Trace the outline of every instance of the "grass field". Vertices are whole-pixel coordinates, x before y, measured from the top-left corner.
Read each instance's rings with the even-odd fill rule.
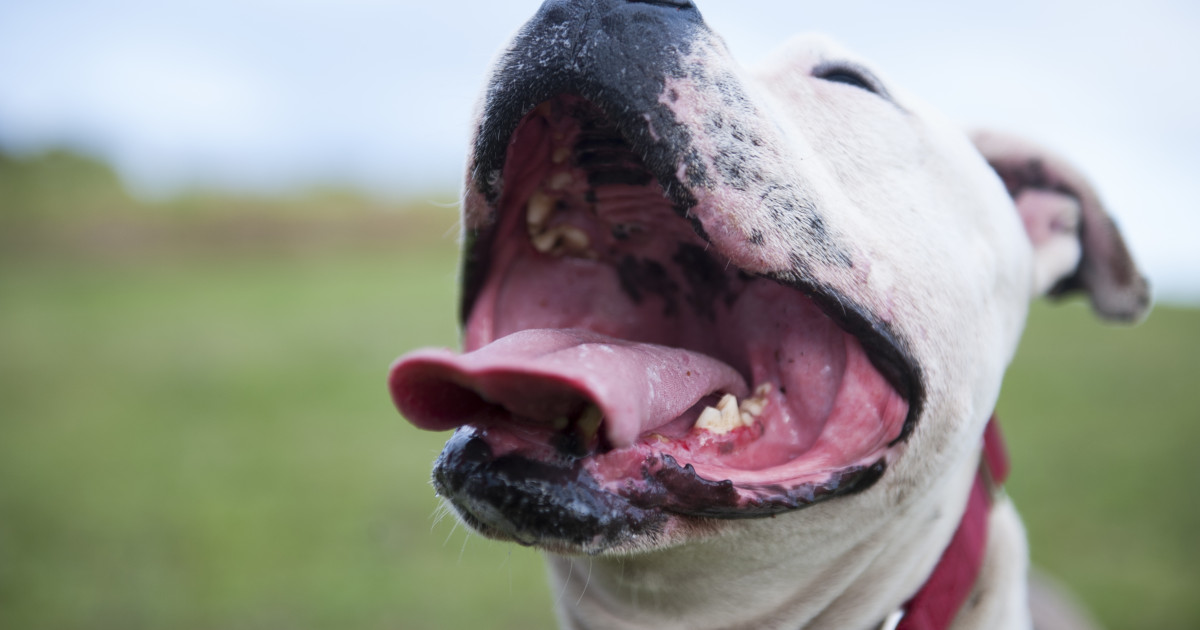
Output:
[[[426,478],[444,436],[412,430],[393,411],[383,384],[388,362],[414,346],[455,344],[453,211],[402,213],[336,198],[321,212],[309,208],[283,219],[278,205],[251,205],[251,238],[244,235],[245,217],[208,223],[204,216],[234,216],[220,200],[197,202],[201,207],[130,211],[110,234],[103,212],[45,222],[11,219],[0,248],[0,629],[549,628],[552,599],[535,552],[483,541],[434,516],[436,503]],[[1037,307],[999,408],[1015,465],[1009,489],[1028,522],[1035,561],[1070,584],[1111,629],[1200,628],[1200,460],[1192,449],[1200,440],[1200,311],[1161,307],[1136,330],[1102,327],[1080,304]],[[202,234],[236,235],[193,243],[198,224]],[[286,243],[270,235],[288,225]],[[327,219],[344,207],[350,219]]]

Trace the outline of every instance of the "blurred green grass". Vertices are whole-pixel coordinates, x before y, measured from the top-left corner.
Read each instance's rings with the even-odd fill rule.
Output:
[[[419,346],[456,344],[453,210],[372,201],[329,191],[276,201],[199,196],[150,204],[132,200],[100,166],[65,154],[23,161],[0,163],[0,628],[547,628],[553,625],[550,593],[536,553],[467,535],[449,517],[439,520],[427,473],[445,436],[413,430],[394,413],[383,385],[387,364],[401,353]],[[1035,561],[1070,584],[1110,628],[1200,628],[1199,460],[1192,451],[1200,434],[1200,311],[1159,307],[1139,329],[1105,328],[1078,303],[1036,307],[999,408],[1015,465],[1009,488],[1028,524]]]
[[[1143,324],[1133,329],[1096,323],[1086,305],[1076,302],[1064,305],[1036,304],[1018,355],[1008,374],[998,410],[1009,444],[1014,469],[1008,487],[1027,523],[1034,561],[1073,586],[1110,628],[1200,628],[1200,499],[1200,458],[1195,455],[1200,433],[1200,311],[1158,305]]]

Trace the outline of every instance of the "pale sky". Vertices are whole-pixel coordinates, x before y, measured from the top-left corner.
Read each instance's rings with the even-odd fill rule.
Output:
[[[191,185],[267,192],[320,183],[350,184],[377,193],[452,202],[463,170],[470,112],[494,50],[541,4],[535,0],[437,2],[418,0],[6,0],[0,3],[0,148],[21,152],[64,144],[109,159],[136,190],[161,196]],[[1091,0],[1010,0],[1005,3],[771,0],[696,0],[708,23],[727,40],[736,57],[751,65],[798,31],[825,31],[878,64],[889,78],[965,124],[991,126],[1021,133],[1065,154],[1093,178],[1161,298],[1200,302],[1200,216],[1193,197],[1200,157],[1200,4],[1193,0],[1118,2]]]

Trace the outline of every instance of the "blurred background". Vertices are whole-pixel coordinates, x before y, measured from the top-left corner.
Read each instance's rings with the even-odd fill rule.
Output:
[[[375,0],[8,0],[0,4],[0,628],[551,628],[553,600],[536,553],[471,536],[438,514],[427,472],[446,436],[413,430],[392,409],[382,382],[391,359],[418,346],[455,346],[456,201],[471,109],[492,55],[540,3],[533,0],[457,3]],[[1200,161],[1200,83],[1194,81],[1200,50],[1200,5],[1182,0],[1127,2],[1017,0],[992,7],[933,1],[820,3],[804,0],[706,0],[698,5],[738,58],[751,65],[796,31],[826,31],[881,66],[887,76],[968,126],[985,124],[1022,133],[1062,152],[1093,177],[1156,289],[1159,304],[1144,325],[1131,329],[1103,326],[1078,302],[1036,306],[999,408],[1015,462],[1009,491],[1026,517],[1035,562],[1070,585],[1109,628],[1200,628],[1200,461],[1192,448],[1200,437],[1200,253],[1193,183]]]

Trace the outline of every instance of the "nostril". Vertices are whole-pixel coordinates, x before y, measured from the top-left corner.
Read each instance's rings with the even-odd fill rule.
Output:
[[[693,3],[689,0],[627,0],[627,2],[649,4],[683,9],[695,8]]]

